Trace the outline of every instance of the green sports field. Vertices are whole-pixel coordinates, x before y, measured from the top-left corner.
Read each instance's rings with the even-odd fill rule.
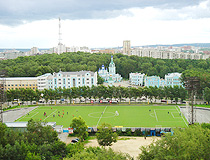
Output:
[[[62,125],[67,128],[71,122],[72,118],[80,116],[84,119],[89,127],[95,127],[99,125],[104,122],[109,123],[113,126],[134,127],[187,127],[187,122],[184,116],[180,112],[178,106],[148,106],[134,105],[124,106],[108,105],[106,106],[41,106],[35,109],[28,114],[18,119],[17,121],[27,121],[31,119],[40,120],[50,122],[56,122],[57,125]],[[44,112],[46,112],[46,116],[44,116]]]

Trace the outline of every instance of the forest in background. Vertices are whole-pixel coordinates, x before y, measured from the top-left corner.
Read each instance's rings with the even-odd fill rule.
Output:
[[[111,54],[93,53],[94,54],[89,53],[79,52],[74,53],[53,54],[48,54],[32,56],[19,57],[15,59],[3,60],[0,61],[0,70],[7,70],[7,77],[33,77],[42,75],[46,73],[50,73],[57,72],[61,69],[63,71],[77,71],[84,70],[97,71],[104,64],[107,69],[111,59]],[[145,57],[131,56],[124,55],[119,53],[113,55],[115,66],[116,64],[116,72],[122,75],[124,79],[129,79],[129,73],[134,72],[144,73],[149,76],[156,75],[164,78],[165,74],[176,72],[182,73],[187,70],[197,70],[204,71],[209,73],[210,69],[210,59],[204,60],[178,59],[157,59]]]

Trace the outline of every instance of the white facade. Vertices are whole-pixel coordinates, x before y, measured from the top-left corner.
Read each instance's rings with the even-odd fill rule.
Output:
[[[130,73],[129,76],[129,80],[131,85],[143,86],[144,84],[144,78],[145,74],[143,73],[144,74],[138,73]]]
[[[46,75],[39,76],[38,81],[38,88],[39,90],[43,90],[44,88],[48,89],[63,88],[67,88],[83,86],[87,86],[91,87],[94,86],[92,85],[97,86],[97,72],[85,71],[69,72],[65,72],[59,71],[61,72],[50,74],[51,73],[44,74]]]
[[[52,73],[47,73],[43,75],[37,77],[38,89],[39,90],[49,89],[48,88],[48,76],[52,75],[50,74]]]

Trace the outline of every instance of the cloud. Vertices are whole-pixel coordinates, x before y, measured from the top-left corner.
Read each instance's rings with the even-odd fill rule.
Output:
[[[6,1],[0,0],[0,24],[11,25],[9,26],[22,24],[25,22],[29,22],[39,20],[45,20],[54,19],[60,17],[63,19],[69,19],[73,20],[84,19],[105,19],[112,18],[120,16],[132,16],[132,12],[128,12],[130,8],[138,8],[142,9],[146,7],[150,7],[157,8],[161,9],[178,10],[189,7],[190,8],[195,6],[199,6],[202,1],[203,4],[206,0],[178,0],[174,1],[170,0],[49,0],[4,0]],[[201,12],[201,16],[205,16],[207,9],[204,8]]]

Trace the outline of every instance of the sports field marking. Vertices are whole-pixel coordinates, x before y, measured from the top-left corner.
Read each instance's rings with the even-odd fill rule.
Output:
[[[182,117],[184,116],[182,116],[181,116],[184,122],[187,127],[189,127],[184,118]],[[177,109],[177,107],[178,107],[180,106],[176,106],[177,112],[178,111],[180,113],[181,113],[181,115],[183,114]]]
[[[94,118],[101,118],[98,116],[94,116],[94,114],[99,114],[97,113],[101,114],[101,112],[92,112],[94,113],[89,113],[88,116]],[[117,116],[115,113],[111,112],[107,112],[105,113],[110,113],[112,115],[110,116],[103,116],[103,118],[109,118]]]
[[[57,111],[57,109],[53,112],[43,120],[43,121],[47,119],[49,117],[55,112]]]
[[[154,108],[154,110],[155,116],[158,123],[158,119],[156,113]]]
[[[154,113],[150,113],[150,116],[155,118]]]
[[[38,114],[40,112],[36,112],[35,114],[29,117],[26,118],[31,118]]]
[[[174,118],[182,118],[180,117],[175,117],[173,113],[177,113],[178,112],[171,112],[171,114],[173,117]],[[180,113],[178,111],[179,115]]]
[[[102,115],[101,113],[101,116],[98,121],[96,127],[97,127],[103,115],[107,107],[107,105],[102,113],[103,113]]]

